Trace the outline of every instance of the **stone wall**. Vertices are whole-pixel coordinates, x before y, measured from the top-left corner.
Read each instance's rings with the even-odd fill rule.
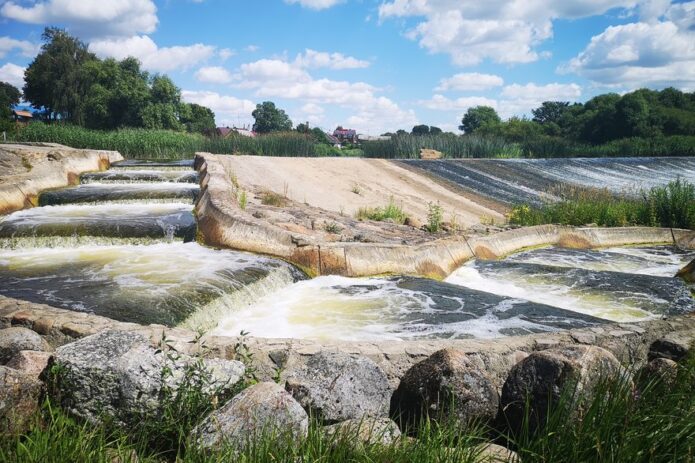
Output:
[[[324,342],[296,339],[271,339],[256,337],[243,338],[243,341],[253,355],[260,379],[269,380],[275,376],[277,369],[284,370],[303,364],[312,355],[323,350],[359,354],[372,359],[385,371],[393,387],[397,386],[398,380],[408,368],[442,348],[456,348],[464,350],[476,363],[492,377],[496,385],[500,387],[510,368],[531,352],[557,346],[577,344],[600,346],[612,352],[626,365],[641,365],[646,361],[650,344],[666,335],[678,335],[695,339],[695,315],[686,315],[667,319],[659,319],[627,324],[609,324],[583,329],[492,339],[355,342],[336,341]],[[164,338],[178,351],[191,354],[204,352],[213,357],[233,359],[240,338],[204,336],[200,341],[196,332],[179,328],[169,328],[159,325],[142,325],[120,322],[94,315],[70,311],[0,296],[0,327],[21,326],[34,330],[55,347],[107,329],[123,330],[142,334],[156,344]]]
[[[43,191],[77,184],[81,173],[107,169],[112,162],[124,160],[118,152],[112,151],[88,150],[76,149],[56,144],[38,144],[34,145],[14,144],[1,144],[0,149],[0,201],[0,215],[30,207],[35,206],[39,195]]]
[[[216,154],[197,153],[195,165],[201,177],[201,193],[196,207],[200,237],[206,244],[253,252],[281,258],[300,267],[311,276],[334,274],[355,277],[389,274],[411,275],[442,279],[472,258],[497,258],[528,248],[555,245],[582,249],[613,246],[651,244],[675,244],[688,248],[695,248],[695,231],[642,227],[611,228],[573,227],[546,225],[510,230],[486,236],[468,237],[461,235],[413,245],[352,242],[323,242],[310,235],[291,232],[241,210],[236,201],[237,190]]]

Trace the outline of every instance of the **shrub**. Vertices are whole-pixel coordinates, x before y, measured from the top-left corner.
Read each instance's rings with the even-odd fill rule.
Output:
[[[288,201],[287,197],[277,193],[268,190],[261,193],[261,203],[264,205],[268,205],[278,207],[283,207],[287,205]]]
[[[401,207],[396,204],[394,198],[391,197],[388,204],[383,207],[379,207],[371,208],[367,207],[359,209],[356,216],[358,220],[364,220],[385,221],[389,219],[398,224],[403,224],[407,218],[407,214],[403,211]]]
[[[428,219],[427,230],[431,233],[436,233],[441,229],[441,225],[443,216],[443,212],[442,208],[439,203],[429,202],[428,205]]]

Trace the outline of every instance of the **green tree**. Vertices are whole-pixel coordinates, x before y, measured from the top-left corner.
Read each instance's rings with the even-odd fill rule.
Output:
[[[188,104],[182,102],[180,112],[180,122],[184,124],[188,132],[195,132],[205,134],[210,134],[216,129],[215,116],[214,112],[208,108],[194,103]]]
[[[411,134],[414,135],[426,135],[430,134],[430,127],[427,125],[421,124],[423,125],[417,125],[412,128]]]
[[[0,131],[10,131],[13,127],[11,106],[18,104],[21,96],[21,92],[17,88],[10,84],[5,82],[0,82]]]
[[[433,135],[438,135],[443,133],[442,129],[438,127],[434,126],[430,126],[430,134]]]
[[[288,131],[292,129],[292,122],[284,110],[277,108],[273,102],[267,101],[260,104],[257,104],[256,109],[251,113],[255,120],[253,128],[254,131],[260,134],[281,131]]]
[[[458,128],[468,134],[474,133],[477,130],[486,125],[499,124],[501,120],[495,109],[489,106],[477,106],[475,107],[469,108],[462,118],[462,123]]]
[[[157,129],[182,130],[184,126],[180,121],[181,103],[181,94],[180,90],[173,82],[170,78],[164,75],[154,75],[151,81],[150,96],[151,103],[143,108],[141,115],[144,128]]]
[[[569,106],[569,102],[553,101],[545,101],[537,108],[532,110],[533,117],[533,121],[542,124],[554,124],[559,125]]]
[[[64,30],[56,28],[46,28],[42,36],[44,42],[41,51],[25,70],[25,77],[24,96],[35,107],[43,107],[51,114],[81,125],[84,121],[84,101],[88,88],[89,83],[81,71],[84,64],[97,59],[95,55],[89,52],[86,44],[68,34]]]
[[[296,131],[300,133],[308,133],[310,130],[309,125],[305,123],[299,123],[296,127]]]

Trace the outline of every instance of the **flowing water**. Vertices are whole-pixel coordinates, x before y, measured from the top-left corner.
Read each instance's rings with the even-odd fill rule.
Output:
[[[82,185],[41,194],[39,207],[0,217],[0,294],[125,321],[209,329],[219,335],[237,335],[242,330],[261,337],[290,337],[326,340],[398,340],[444,338],[489,338],[596,325],[614,321],[629,322],[695,310],[690,288],[672,275],[694,257],[695,253],[664,246],[624,248],[582,251],[548,247],[520,253],[499,261],[473,261],[461,267],[443,282],[411,277],[368,278],[322,277],[307,279],[297,269],[281,261],[247,253],[207,248],[194,242],[197,226],[191,209],[198,193],[197,176],[189,160],[172,163],[125,161],[104,172],[82,175]],[[553,163],[538,164],[536,180],[521,167],[518,174],[529,179],[522,189],[498,172],[499,186],[482,174],[479,180],[504,198],[524,193],[541,199],[541,177],[552,183]],[[572,160],[567,178],[591,178],[618,170],[627,176],[655,166],[651,161],[595,163],[591,160]],[[659,161],[675,168],[685,169],[688,164],[678,159]],[[615,188],[622,181],[617,174]]]

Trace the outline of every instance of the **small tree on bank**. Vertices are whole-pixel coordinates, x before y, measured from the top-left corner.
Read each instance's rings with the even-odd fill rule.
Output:
[[[257,104],[256,109],[251,113],[255,120],[253,131],[261,134],[282,131],[288,131],[292,130],[292,122],[284,110],[277,108],[273,102],[267,101],[260,104]]]

